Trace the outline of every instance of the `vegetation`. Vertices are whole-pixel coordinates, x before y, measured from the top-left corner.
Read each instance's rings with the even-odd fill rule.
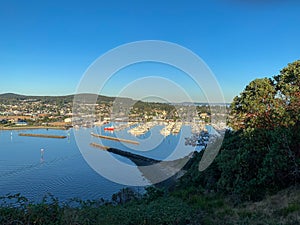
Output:
[[[300,177],[300,60],[290,64],[277,75],[272,78],[257,79],[251,82],[240,95],[235,98],[232,104],[229,122],[233,130],[227,130],[220,152],[209,168],[200,173],[197,166],[204,152],[197,153],[191,160],[188,171],[171,191],[157,189],[150,187],[142,197],[127,189],[122,190],[113,196],[111,201],[72,201],[68,203],[60,204],[58,200],[52,197],[44,199],[41,203],[35,204],[29,203],[27,199],[19,196],[7,196],[2,199],[2,205],[0,209],[0,224],[7,224],[299,224],[300,208],[300,189],[298,185]]]
[[[189,171],[182,180],[181,187],[187,186],[192,186],[199,190],[202,189],[207,192],[215,192],[230,196],[238,203],[247,200],[259,200],[263,198],[268,194],[272,194],[282,189],[298,183],[300,179],[300,125],[299,121],[300,81],[300,61],[296,61],[285,68],[273,79],[266,78],[253,80],[241,94],[234,99],[231,108],[231,116],[230,123],[234,130],[227,131],[220,152],[211,166],[203,172],[199,173],[196,163]],[[201,152],[195,159],[196,162],[201,160]]]
[[[222,196],[212,193],[204,195],[201,191],[194,188],[186,188],[169,193],[154,189],[144,196],[135,197],[121,203],[113,201],[108,202],[103,200],[95,201],[84,201],[73,199],[66,203],[60,203],[58,199],[48,194],[40,203],[32,203],[20,195],[6,196],[1,199],[0,210],[0,224],[33,224],[42,225],[46,224],[83,225],[93,224],[122,225],[136,225],[142,224],[146,225],[167,224],[172,224],[177,225],[184,224],[197,225],[201,224],[205,225],[226,224],[230,225],[237,224],[263,224],[267,225],[288,224],[299,224],[300,208],[300,187],[291,187],[272,196],[267,196],[263,201],[255,202],[248,202],[241,204],[234,204],[230,198]],[[120,192],[127,192],[125,189]]]

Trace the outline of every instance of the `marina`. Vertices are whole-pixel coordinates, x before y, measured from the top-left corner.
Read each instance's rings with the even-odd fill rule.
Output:
[[[181,122],[171,122],[167,124],[160,132],[162,135],[166,137],[167,136],[171,134],[178,134],[180,131],[183,123]]]
[[[192,132],[192,133],[196,134],[201,132],[202,131],[206,131],[206,127],[204,123],[198,123],[192,122],[194,123],[190,123],[191,128]]]
[[[114,129],[115,131],[119,131],[123,130],[127,128],[129,128],[138,124],[138,122],[130,122],[121,124],[115,126]]]
[[[172,122],[170,123],[166,126],[160,131],[161,134],[166,137],[167,136],[171,134],[171,130],[172,131],[175,124],[175,123]]]
[[[152,128],[157,125],[157,122],[147,122],[145,123],[144,123],[131,129],[128,131],[131,135],[138,136],[145,134],[147,132]]]
[[[178,134],[180,131],[183,124],[182,122],[179,122],[175,123],[175,124],[172,131],[173,134]]]

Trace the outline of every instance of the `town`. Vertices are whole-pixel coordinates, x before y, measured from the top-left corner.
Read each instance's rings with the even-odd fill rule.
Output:
[[[210,106],[207,104],[198,105],[196,108],[194,104],[177,104],[175,105],[163,103],[156,103],[137,101],[130,99],[124,99],[127,101],[115,101],[115,98],[110,97],[100,96],[94,104],[88,103],[82,103],[78,104],[80,108],[74,111],[73,106],[73,96],[49,96],[41,97],[27,96],[12,94],[2,94],[0,97],[0,129],[26,128],[31,127],[35,128],[39,127],[68,129],[74,125],[81,126],[85,126],[102,125],[109,122],[132,122],[141,123],[152,122],[154,124],[157,122],[171,122],[169,130],[173,129],[178,133],[181,125],[176,126],[174,122],[198,124],[202,126],[211,122],[211,115],[212,107],[216,108],[219,106]],[[138,127],[131,132],[138,133],[149,129],[149,124],[142,127]],[[227,112],[222,112],[217,115],[225,118]],[[226,124],[219,124],[223,128]],[[168,131],[162,131],[167,133]]]

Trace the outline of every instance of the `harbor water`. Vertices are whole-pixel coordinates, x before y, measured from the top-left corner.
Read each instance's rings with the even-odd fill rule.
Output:
[[[0,135],[0,196],[19,193],[31,200],[36,201],[40,201],[45,194],[50,193],[57,197],[62,201],[73,198],[88,199],[98,199],[103,198],[109,200],[113,194],[126,186],[111,181],[103,177],[93,170],[85,160],[80,151],[75,140],[73,129],[67,130],[35,129],[37,130],[15,130],[11,131],[1,130]],[[160,160],[174,160],[185,156],[195,150],[195,147],[185,145],[182,139],[191,135],[191,130],[189,126],[183,126],[179,134],[164,137],[160,132],[163,126],[157,125],[152,128],[146,133],[138,137],[132,136],[128,131],[131,127],[114,132],[108,132],[104,131],[103,127],[83,128],[79,128],[76,132],[81,132],[86,135],[90,135],[90,141],[91,142],[99,143],[99,138],[93,137],[90,134],[91,132],[114,137],[119,137],[136,141],[141,144],[135,146],[110,140],[101,139],[101,144],[155,159]],[[20,133],[55,135],[68,136],[64,139],[46,138],[19,136]],[[119,160],[128,164],[135,165],[130,160],[121,156],[113,155]],[[100,150],[86,145],[87,150],[91,152]],[[174,148],[180,148],[175,155],[173,152]]]

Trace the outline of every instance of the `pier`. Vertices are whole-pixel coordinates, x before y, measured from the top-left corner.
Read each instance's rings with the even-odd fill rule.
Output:
[[[91,133],[92,136],[99,138],[101,138],[114,141],[123,142],[132,144],[139,145],[139,142],[131,140],[118,138],[109,136],[94,134],[96,133]]]
[[[20,133],[19,136],[24,136],[33,137],[48,138],[54,138],[63,139],[67,137],[67,136],[56,135],[40,134],[36,134],[24,133]]]

